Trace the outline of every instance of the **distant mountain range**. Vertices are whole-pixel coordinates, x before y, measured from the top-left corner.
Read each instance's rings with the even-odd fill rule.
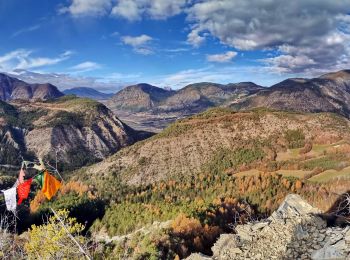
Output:
[[[116,111],[120,110],[124,111],[137,112],[167,113],[172,112],[190,113],[191,114],[203,111],[208,108],[223,105],[224,103],[237,98],[255,93],[264,88],[262,87],[250,82],[223,85],[221,84],[206,82],[192,84],[176,91],[163,89],[147,84],[138,84],[127,87],[120,91],[111,98],[107,104],[112,109]]]
[[[16,99],[33,100],[37,99],[44,100],[56,98],[63,96],[64,94],[59,91],[56,86],[52,85],[48,83],[42,84],[30,84],[20,80],[16,78],[11,77],[5,74],[0,73],[0,100],[7,101]]]
[[[101,90],[101,89],[112,92],[116,92],[126,85],[119,82],[114,82],[107,79],[104,81],[98,80],[98,78],[90,77],[84,77],[71,75],[67,74],[57,73],[42,73],[24,70],[22,69],[18,69],[6,74],[12,77],[19,79],[28,83],[49,83],[56,86],[60,89],[78,88],[82,87],[82,86]]]
[[[264,107],[278,110],[282,110],[306,112],[334,112],[345,116],[349,118],[350,116],[350,70],[345,70],[326,74],[316,78],[309,79],[301,78],[290,78],[268,88],[266,88],[244,99],[231,104],[231,107],[241,110],[244,110],[259,107]]]
[[[84,87],[76,87],[78,88],[73,88],[64,90],[63,93],[67,95],[71,95],[71,94],[75,95],[79,97],[90,98],[96,100],[105,100],[110,98],[114,95],[113,94],[109,94],[98,91],[92,88]]]
[[[111,98],[107,104],[113,111],[147,112],[155,114],[177,112],[188,115],[200,112],[212,107],[222,106],[234,108],[238,110],[245,110],[260,107],[264,107],[279,110],[283,110],[305,112],[334,112],[350,118],[350,70],[343,70],[341,71],[329,73],[316,78],[291,78],[267,88],[248,82],[225,85],[207,82],[192,84],[176,91],[165,90],[157,87],[145,84],[140,84],[127,87],[116,94]]]
[[[86,87],[72,88],[61,93],[55,86],[48,83],[44,84],[31,84],[5,74],[0,74],[0,99],[5,101],[17,99],[33,100],[38,99],[44,100],[57,98],[65,94],[74,94],[80,97],[86,97],[104,102],[117,115],[121,114],[123,120],[127,120],[129,116],[141,115],[148,125],[147,118],[144,114],[153,115],[150,119],[154,123],[154,116],[163,122],[161,127],[179,118],[195,114],[212,107],[231,107],[237,110],[247,110],[258,107],[264,107],[279,110],[306,112],[334,112],[350,118],[350,70],[328,73],[316,78],[290,78],[267,88],[255,84],[251,82],[232,83],[227,85],[208,82],[195,83],[178,90],[164,89],[144,83],[129,86],[121,90],[114,95],[100,92],[92,88]],[[132,122],[140,120],[133,118]]]

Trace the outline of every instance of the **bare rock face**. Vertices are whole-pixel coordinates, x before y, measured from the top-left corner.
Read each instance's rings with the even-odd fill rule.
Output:
[[[99,161],[116,152],[122,148],[131,144],[139,140],[138,133],[126,125],[115,116],[112,112],[103,105],[97,102],[88,99],[74,98],[68,98],[55,101],[47,102],[33,102],[15,101],[9,104],[0,100],[0,165],[19,165],[20,155],[24,156],[24,158],[40,158],[51,162],[57,159],[60,165],[66,170],[74,169],[89,164]]]
[[[350,259],[350,225],[344,228],[336,227],[328,227],[325,221],[318,216],[319,210],[311,206],[298,195],[292,194],[287,196],[285,200],[278,209],[267,220],[240,225],[236,227],[235,234],[225,234],[221,236],[212,248],[213,254],[211,258],[194,254],[187,259],[215,259],[219,260],[238,259],[301,259],[324,260],[343,260]]]
[[[126,125],[123,124],[120,120],[110,113],[106,114],[101,114],[96,118],[92,125],[86,124],[79,126],[72,124],[71,125],[65,124],[60,125],[35,128],[27,133],[24,138],[28,149],[35,152],[35,153],[40,159],[50,154],[54,159],[54,154],[57,149],[60,157],[63,161],[69,161],[69,154],[76,150],[77,153],[84,152],[93,158],[100,160],[128,145],[135,141]]]
[[[301,216],[313,213],[321,213],[318,209],[313,207],[305,201],[298,195],[294,194],[291,194],[287,196],[283,202],[275,212],[271,215],[269,219],[277,221],[278,220],[282,220],[288,218]]]

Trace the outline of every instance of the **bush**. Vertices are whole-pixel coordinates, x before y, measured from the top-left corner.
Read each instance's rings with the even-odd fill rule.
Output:
[[[313,147],[311,142],[307,142],[301,150],[300,148],[299,154],[302,155],[308,153],[312,150]]]
[[[220,149],[214,157],[204,168],[208,171],[213,174],[217,174],[221,173],[230,168],[238,169],[239,166],[244,165],[248,165],[256,161],[262,160],[264,158],[265,154],[263,150],[257,147],[252,147],[251,149],[245,148],[240,148],[234,151],[227,149]]]
[[[57,211],[58,217],[54,216],[50,217],[46,224],[39,226],[33,225],[29,231],[29,240],[24,246],[29,259],[81,259],[85,256],[79,249],[77,245],[70,236],[69,233],[73,235],[76,240],[85,248],[84,251],[88,253],[87,246],[87,239],[79,234],[84,230],[84,226],[76,221],[76,219],[68,217],[69,213],[65,210]],[[62,221],[67,229],[67,231],[60,222],[59,217]]]
[[[290,150],[291,149],[300,148],[304,146],[305,142],[305,136],[301,130],[297,129],[298,130],[287,130],[285,133],[285,137],[288,142],[288,146]]]
[[[80,128],[84,126],[84,116],[81,114],[64,111],[58,111],[60,112],[56,113],[54,118],[50,120],[51,121],[47,124],[51,127],[57,127],[66,125],[70,126],[74,126],[78,128]]]

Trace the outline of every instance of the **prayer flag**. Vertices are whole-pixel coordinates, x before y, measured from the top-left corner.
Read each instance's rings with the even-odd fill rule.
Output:
[[[44,175],[43,186],[42,191],[49,201],[52,197],[53,197],[61,186],[61,183],[53,176],[48,173],[48,171],[45,171]]]
[[[22,183],[17,186],[17,191],[19,200],[18,201],[18,205],[20,205],[24,199],[26,199],[28,197],[30,190],[30,188],[33,178],[30,179]]]
[[[25,171],[22,169],[21,168],[19,175],[18,180],[20,184],[24,182]]]
[[[33,178],[37,181],[41,188],[43,187],[44,176],[44,172],[40,173]]]
[[[3,194],[4,192],[5,202],[7,210],[12,211],[14,212],[16,209],[16,187],[12,187],[12,188],[6,190],[2,190]]]

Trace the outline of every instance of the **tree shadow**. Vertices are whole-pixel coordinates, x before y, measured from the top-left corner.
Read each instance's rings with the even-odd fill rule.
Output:
[[[343,227],[347,225],[350,225],[350,190],[340,195],[337,199],[329,209],[328,211],[322,214],[319,214],[320,217],[326,221],[328,226],[338,226]]]

